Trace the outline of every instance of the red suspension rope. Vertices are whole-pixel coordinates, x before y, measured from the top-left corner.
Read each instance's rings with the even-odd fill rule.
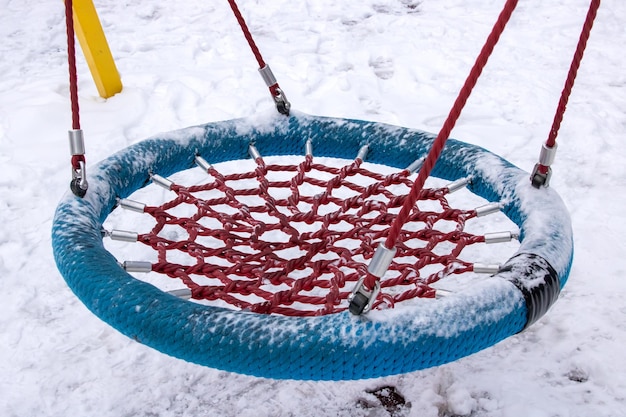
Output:
[[[562,121],[569,97],[571,93],[584,52],[600,4],[600,0],[592,0],[588,11],[576,49],[560,99],[555,116],[546,144],[550,147],[554,146],[560,125]]]
[[[438,158],[461,111],[504,28],[517,4],[517,0],[509,0],[505,5],[475,64],[458,96],[450,113],[436,139],[420,171],[409,196],[405,201],[399,214],[391,226],[390,232],[384,244],[377,249],[380,261],[375,265],[376,254],[371,262],[361,288],[357,287],[354,292],[356,296],[363,296],[358,306],[352,301],[351,308],[357,312],[366,298],[371,303],[375,297],[376,289],[379,281],[385,271],[385,262],[389,262],[395,253],[395,247],[405,221],[413,209],[416,199]],[[583,54],[595,18],[600,4],[600,0],[592,0],[585,21],[558,106],[550,133],[531,178],[532,185],[538,188],[542,185],[547,186],[550,175],[549,166],[553,160],[556,149],[556,138]]]
[[[243,17],[235,1],[233,0],[228,0],[232,10],[238,22],[249,45],[257,61],[260,69],[266,66],[266,65],[260,52]]]
[[[269,89],[271,95],[275,102],[277,109],[280,113],[288,116],[291,106],[284,93],[280,87],[270,68],[265,62],[261,54],[241,13],[235,1],[236,0],[228,0],[232,10],[253,53],[259,65],[259,71],[262,77]]]
[[[68,53],[69,84],[72,119],[72,130],[69,131],[70,148],[72,156],[71,160],[72,172],[72,180],[70,186],[71,190],[76,196],[81,197],[85,195],[88,186],[86,179],[84,149],[84,141],[80,123],[78,93],[78,87],[76,63],[75,33],[73,15],[73,0],[65,0],[65,13]]]
[[[75,34],[73,18],[73,0],[66,0],[65,3],[66,30],[67,34],[68,52],[69,79],[70,83],[70,93],[72,116],[72,128],[77,130],[80,129],[79,111],[76,64],[75,38]]]
[[[537,187],[542,185],[547,186],[549,182],[549,167],[553,160],[556,149],[556,139],[577,74],[596,15],[600,5],[600,0],[592,0],[589,7],[577,45],[560,98],[552,125],[547,139],[542,149],[539,162],[536,166],[531,177],[532,183]]]
[[[393,224],[385,244],[388,249],[394,248],[403,226],[410,214],[424,185],[441,153],[449,136],[465,105],[485,65],[517,4],[517,0],[508,0],[467,78],[448,116],[435,140],[431,149],[414,183],[410,194],[404,203],[400,213]]]
[[[358,284],[353,291],[354,295],[351,301],[350,311],[356,314],[367,312],[375,300],[378,291],[380,279],[385,273],[387,269],[386,264],[390,263],[395,255],[396,245],[403,227],[410,217],[419,196],[423,189],[424,185],[440,155],[455,124],[458,119],[467,100],[502,33],[517,4],[517,0],[507,0],[490,34],[455,101],[450,112],[434,142],[432,147],[421,168],[408,196],[405,200],[398,215],[390,226],[390,231],[384,243],[378,247],[374,256],[368,267],[368,271],[362,282]]]

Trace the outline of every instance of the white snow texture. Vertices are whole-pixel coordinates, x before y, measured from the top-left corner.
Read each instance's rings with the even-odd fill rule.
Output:
[[[123,336],[91,314],[72,293],[56,269],[51,250],[50,228],[56,204],[67,190],[71,174],[66,133],[71,127],[63,1],[0,0],[0,277],[4,285],[0,297],[0,415],[8,417],[47,416],[335,416],[626,417],[626,339],[625,222],[619,217],[626,200],[626,53],[626,3],[620,0],[602,2],[560,131],[551,187],[561,195],[570,213],[574,232],[575,256],[569,282],[550,312],[527,330],[477,354],[440,367],[393,377],[351,382],[303,382],[267,380],[208,369],[166,356]],[[369,120],[438,132],[505,1],[372,0],[339,2],[326,0],[239,0],[239,6],[260,49],[294,108],[308,114]],[[274,104],[257,72],[257,65],[227,3],[191,0],[184,2],[143,1],[113,2],[94,1],[124,84],[123,92],[106,100],[99,97],[80,49],[77,57],[81,124],[85,133],[88,165],[156,133],[214,121],[267,114]],[[486,148],[530,172],[550,127],[588,5],[588,0],[547,0],[540,2],[520,2],[451,136]],[[407,402],[396,410],[385,407],[371,391],[393,385]]]

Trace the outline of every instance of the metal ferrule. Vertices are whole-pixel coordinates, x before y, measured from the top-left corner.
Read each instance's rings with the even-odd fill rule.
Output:
[[[445,188],[447,188],[449,193],[452,193],[459,190],[463,188],[469,184],[471,180],[471,177],[464,177],[466,178],[461,178],[455,181],[448,184]]]
[[[308,139],[305,144],[305,154],[308,156],[312,156],[313,154],[313,147],[311,139]]]
[[[422,166],[425,159],[425,157],[420,157],[422,158],[417,159],[406,168],[410,173],[414,173]]]
[[[265,67],[261,68],[258,70],[263,80],[266,84],[267,87],[270,87],[278,83],[271,69],[267,64]]]
[[[480,217],[499,212],[502,208],[502,204],[500,203],[491,203],[484,205],[477,208],[475,210],[477,217]]]
[[[154,175],[151,175],[152,182],[166,189],[167,190],[171,190],[171,188],[174,183],[171,181],[157,174],[152,174]]]
[[[500,268],[500,265],[494,264],[489,264],[475,263],[473,266],[473,272],[481,274],[486,274],[493,275],[499,272]]]
[[[555,142],[554,147],[550,148],[544,143],[541,150],[539,158],[539,163],[544,166],[549,167],[554,161],[558,145]]]
[[[509,242],[517,237],[516,235],[509,231],[503,232],[488,233],[484,235],[485,243],[489,244],[496,243],[502,243]]]
[[[113,240],[129,242],[136,242],[138,239],[138,233],[134,232],[125,231],[119,230],[113,230],[107,234]]]
[[[195,158],[195,163],[201,168],[205,171],[209,171],[212,167],[212,165],[202,157],[198,155]]]
[[[118,202],[119,206],[123,208],[124,209],[142,213],[144,212],[146,205],[146,204],[132,200],[128,199],[120,199]]]
[[[84,155],[85,153],[84,138],[82,129],[69,130],[68,132],[70,148],[71,155]]]
[[[152,265],[150,262],[142,261],[125,261],[121,266],[128,272],[133,272],[148,273],[152,271]]]
[[[385,274],[389,267],[396,253],[396,249],[395,247],[391,249],[385,247],[383,243],[380,243],[376,250],[368,267],[368,272],[373,275],[380,278]]]
[[[172,295],[181,299],[187,300],[191,299],[192,295],[191,289],[187,288],[183,288],[185,289],[180,289],[168,291],[166,292]]]
[[[369,150],[369,145],[366,144],[361,147],[355,159],[365,160]]]
[[[249,147],[249,153],[250,157],[254,160],[261,158],[261,155],[257,148],[252,144],[250,144]]]
[[[443,298],[454,294],[454,292],[446,289],[437,288],[439,289],[436,289],[435,298]]]

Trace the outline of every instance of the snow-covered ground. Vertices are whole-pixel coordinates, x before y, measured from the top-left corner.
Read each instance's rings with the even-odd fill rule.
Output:
[[[0,415],[5,416],[390,416],[371,390],[392,385],[408,402],[395,416],[573,417],[626,416],[626,303],[625,223],[622,219],[626,198],[626,4],[621,0],[603,0],[559,137],[560,144],[551,185],[560,193],[572,215],[576,255],[569,282],[553,309],[530,329],[495,346],[454,363],[405,375],[353,382],[300,382],[267,380],[216,371],[171,358],[124,337],[87,311],[71,292],[56,269],[51,253],[50,228],[56,204],[66,191],[70,175],[67,129],[71,128],[63,3],[59,1],[0,0],[0,281]],[[239,4],[260,48],[296,110],[311,114],[372,120],[438,132],[504,1],[369,0],[341,2],[326,0],[241,0]],[[257,72],[257,67],[227,3],[192,0],[184,2],[145,1],[95,2],[124,84],[124,92],[106,100],[99,98],[82,55],[78,59],[81,123],[86,136],[87,162],[92,164],[122,148],[161,131],[266,112],[274,106]],[[587,0],[549,0],[520,3],[452,136],[487,148],[530,171],[547,135],[588,4]]]

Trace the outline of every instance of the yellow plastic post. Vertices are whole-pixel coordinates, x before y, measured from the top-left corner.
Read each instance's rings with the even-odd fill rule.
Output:
[[[100,96],[104,98],[108,98],[122,91],[122,84],[121,79],[110,50],[96,10],[92,0],[73,0],[73,11],[75,30],[77,36]]]

